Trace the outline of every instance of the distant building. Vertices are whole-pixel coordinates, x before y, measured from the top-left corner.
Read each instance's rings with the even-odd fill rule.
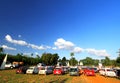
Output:
[[[83,66],[83,62],[79,62],[81,63],[78,65]]]
[[[66,64],[68,66],[70,66],[69,61],[67,61]]]
[[[102,64],[100,59],[99,61],[99,64],[98,65],[100,70],[102,68]]]
[[[63,63],[59,62],[58,61],[57,66],[62,66],[62,64]]]

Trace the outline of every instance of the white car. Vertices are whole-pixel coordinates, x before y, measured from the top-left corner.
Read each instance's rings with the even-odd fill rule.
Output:
[[[39,72],[39,68],[35,66],[32,66],[28,68],[26,72],[26,74],[37,74]]]
[[[113,77],[116,77],[116,73],[112,70],[114,69],[108,68],[103,68],[99,70],[100,75]]]
[[[116,77],[116,75],[115,71],[112,70],[114,69],[106,69],[105,74],[105,76]]]
[[[100,75],[105,75],[105,68],[103,68],[99,70]]]
[[[15,68],[15,67],[16,66],[10,63],[6,64],[5,63],[5,68],[12,68],[10,69]]]
[[[53,71],[52,67],[43,67],[39,70],[38,74],[45,74],[45,75],[53,73]]]

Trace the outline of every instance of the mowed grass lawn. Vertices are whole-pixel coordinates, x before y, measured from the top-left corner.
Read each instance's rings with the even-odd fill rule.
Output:
[[[78,79],[80,80],[75,82],[74,78],[77,78],[75,77],[79,78],[79,76],[69,76],[68,74],[62,75],[54,75],[52,74],[48,75],[44,76],[46,75],[40,75],[36,74],[32,75],[34,74],[29,75],[25,74],[16,74],[15,70],[16,72],[15,68],[14,70],[1,70],[0,73],[0,83],[85,83],[81,81],[83,80],[82,79]]]

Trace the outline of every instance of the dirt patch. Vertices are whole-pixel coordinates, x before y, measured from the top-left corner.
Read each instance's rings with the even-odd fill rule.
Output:
[[[81,78],[85,80],[86,83],[120,83],[120,80],[119,80],[115,78],[113,78],[101,76],[97,74],[96,76],[86,76],[82,75]]]

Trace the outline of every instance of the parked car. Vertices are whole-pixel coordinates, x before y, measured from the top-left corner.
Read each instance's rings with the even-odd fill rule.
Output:
[[[116,77],[116,73],[115,72],[113,69],[105,69],[105,76]]]
[[[80,71],[78,67],[70,67],[69,71],[69,75],[72,76],[74,75],[79,76],[80,75]]]
[[[52,67],[49,67],[45,66],[47,67],[43,67],[39,70],[38,74],[45,74],[45,75],[53,73]]]
[[[16,71],[16,74],[22,74],[23,73],[24,75],[29,67],[27,66],[23,66],[19,67]]]
[[[36,66],[32,66],[28,68],[26,72],[28,74],[37,74],[39,72],[39,68]]]
[[[88,67],[81,67],[80,70],[80,74],[84,74],[84,70]]]
[[[60,75],[65,74],[63,67],[57,67],[53,70],[53,74],[56,75]]]
[[[116,69],[115,71],[116,73],[116,75],[119,79],[120,77],[120,69]]]
[[[91,76],[95,76],[95,72],[94,69],[88,68],[84,70],[84,75]]]
[[[6,62],[5,67],[7,69],[11,68],[11,69],[15,68],[15,65],[9,62]]]
[[[63,67],[65,73],[68,73],[69,72],[69,68],[67,67]]]
[[[99,71],[100,75],[105,75],[105,68],[101,68]]]
[[[96,67],[92,67],[88,69],[93,70],[94,70],[95,74],[96,73],[98,72],[98,68]]]
[[[102,70],[101,68],[99,72],[100,74],[100,75],[113,77],[116,77],[116,74],[114,70],[110,68],[102,68]]]

